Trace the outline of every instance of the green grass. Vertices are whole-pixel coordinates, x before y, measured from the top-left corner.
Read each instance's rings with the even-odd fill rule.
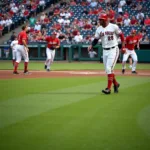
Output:
[[[102,63],[97,62],[93,63],[81,62],[76,63],[72,62],[73,63],[63,62],[54,62],[54,64],[52,66],[52,70],[95,70],[104,69],[104,67]],[[29,69],[32,70],[44,70],[44,62],[40,62],[36,61],[38,62],[31,61],[29,64]],[[13,67],[11,61],[0,61],[0,70],[5,69],[12,69]],[[150,69],[150,65],[148,64],[138,64],[137,67],[137,69]],[[117,64],[115,68],[116,69],[122,69],[122,65],[121,64]],[[23,62],[22,62],[19,67],[19,69],[23,69]],[[128,68],[128,65],[127,66]]]
[[[89,78],[85,77],[79,78],[68,78],[30,79],[18,79],[0,80],[0,92],[1,90],[0,99],[0,150],[34,150],[32,149],[41,150],[150,150],[150,103],[149,99],[150,95],[150,78],[146,77],[117,77],[121,85],[120,89],[120,93],[116,94],[106,95],[101,94],[101,90],[106,86],[106,77],[91,77]],[[79,65],[85,69],[93,67],[98,70],[99,64],[91,64],[85,63]],[[76,66],[75,62],[71,65],[64,62],[61,66],[67,67],[72,70],[75,65]],[[43,69],[43,63],[32,63],[30,64],[37,68]],[[63,69],[58,67],[60,63],[54,63],[54,69],[58,70]],[[8,62],[6,66],[11,66]],[[148,65],[145,65],[148,70]],[[0,68],[2,69],[3,64]]]

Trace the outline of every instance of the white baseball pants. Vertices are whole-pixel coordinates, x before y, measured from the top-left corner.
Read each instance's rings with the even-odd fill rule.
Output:
[[[15,60],[16,60],[17,56],[16,58],[17,53],[17,49],[13,49],[12,52],[12,59]]]
[[[46,53],[47,57],[45,65],[46,64],[47,65],[47,69],[50,69],[50,67],[53,61],[54,61],[55,55],[55,50],[52,50],[48,48],[46,48]]]
[[[17,51],[16,56],[16,62],[19,63],[21,62],[22,56],[24,60],[24,62],[29,62],[29,58],[28,53],[25,49],[24,45],[17,45],[16,47]]]
[[[133,71],[137,70],[136,69],[136,65],[138,60],[137,55],[134,50],[129,50],[127,49],[125,54],[123,56],[123,62],[126,62],[129,56],[131,56],[134,62],[133,61],[132,70]]]
[[[113,70],[116,64],[119,54],[119,50],[118,46],[114,46],[116,47],[109,50],[104,50],[103,48],[103,61],[106,73],[108,74],[112,74],[113,72]]]

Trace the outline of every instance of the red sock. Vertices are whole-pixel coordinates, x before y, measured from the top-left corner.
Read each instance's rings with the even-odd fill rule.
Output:
[[[25,72],[29,70],[27,70],[28,66],[28,62],[24,62],[24,70]]]
[[[17,70],[19,63],[17,62],[15,62],[14,67],[14,72],[17,72]]]
[[[108,74],[108,83],[107,88],[110,89],[111,89],[111,87],[113,80],[113,74]]]
[[[12,60],[13,67],[15,64],[15,60]]]
[[[114,85],[118,85],[118,82],[116,81],[115,74],[113,74],[113,83]]]

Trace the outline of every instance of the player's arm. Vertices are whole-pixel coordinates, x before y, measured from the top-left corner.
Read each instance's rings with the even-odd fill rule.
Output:
[[[137,46],[138,51],[140,48],[140,43],[138,39]]]
[[[99,33],[98,30],[97,28],[94,39],[91,44],[88,48],[88,52],[89,51],[98,43],[100,35],[99,37]]]
[[[26,39],[22,39],[22,42],[24,46],[26,51],[28,52],[29,50],[28,45],[27,47]]]
[[[56,49],[60,47],[60,40],[58,39],[56,47],[55,46]]]
[[[115,33],[120,37],[122,45],[122,48],[125,48],[125,38],[123,33],[120,28],[116,25],[114,25],[115,29]]]
[[[14,45],[12,41],[11,44],[12,45],[10,45],[13,50],[13,48]]]

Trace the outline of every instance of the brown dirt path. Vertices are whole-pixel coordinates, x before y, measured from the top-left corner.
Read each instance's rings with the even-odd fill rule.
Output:
[[[24,78],[55,78],[72,77],[87,77],[100,76],[104,76],[106,75],[104,71],[100,70],[99,71],[97,70],[93,71],[95,70],[88,70],[72,71],[53,71],[49,72],[43,71],[31,71],[29,75],[24,75],[22,71],[18,71],[21,73],[18,75],[13,75],[11,70],[0,70],[0,79],[7,79]],[[116,70],[115,73],[117,75],[124,76],[137,76],[150,77],[150,70],[138,70],[138,74],[136,75],[131,74],[131,72],[129,71],[125,71],[127,72],[123,75],[122,75],[121,70]]]

